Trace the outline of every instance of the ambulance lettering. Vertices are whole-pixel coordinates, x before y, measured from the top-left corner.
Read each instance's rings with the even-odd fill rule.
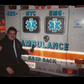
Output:
[[[62,15],[62,11],[61,10],[57,11],[58,10],[54,11],[49,11],[49,15],[51,16],[52,15],[60,15],[58,16]]]
[[[28,40],[30,41],[25,40],[25,43],[23,39],[21,43],[23,47],[24,46],[31,47],[34,43],[34,46],[37,46],[38,48],[42,48],[40,47],[45,48],[50,49],[48,48],[53,49],[58,49],[59,47],[60,50],[64,50],[62,49],[67,50],[68,50],[68,45],[70,44],[66,43],[62,44],[64,43],[59,43],[55,42],[57,43],[53,42],[54,43],[48,42],[47,46],[45,46],[45,42],[43,41],[36,41],[38,42],[34,41],[33,41]]]
[[[38,61],[50,63],[55,63],[56,65],[56,59],[51,58],[53,59],[49,58],[39,57],[32,56],[28,56],[28,60]]]
[[[31,15],[35,16],[36,14],[35,15],[36,11],[26,11],[26,15],[30,15],[33,16]]]

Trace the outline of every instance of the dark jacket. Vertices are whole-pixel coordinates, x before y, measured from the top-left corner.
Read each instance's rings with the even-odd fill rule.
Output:
[[[16,57],[14,52],[14,49],[13,49],[13,41],[11,41],[8,39],[7,35],[5,37],[5,38],[0,41],[0,48],[1,50],[0,50],[0,67],[6,69],[7,67],[11,67],[12,69],[13,65],[17,62]],[[21,54],[28,54],[28,51],[22,49],[22,46],[20,42],[18,39],[15,39],[15,43],[16,45],[15,46],[16,46],[17,58],[18,58],[18,62],[24,61],[21,59]],[[2,48],[2,49],[1,48]]]

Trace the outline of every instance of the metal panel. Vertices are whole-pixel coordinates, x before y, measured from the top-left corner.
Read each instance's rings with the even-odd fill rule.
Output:
[[[30,40],[31,39],[31,40],[35,40],[35,41],[44,41],[43,38],[45,35],[48,35],[50,37],[50,40],[49,40],[50,42],[63,42],[63,43],[67,43],[67,29],[69,28],[67,26],[68,26],[68,10],[62,10],[62,12],[64,12],[63,17],[65,17],[65,22],[64,23],[65,26],[64,26],[64,34],[61,35],[58,35],[59,34],[55,35],[55,34],[47,34],[47,33],[45,33],[45,17],[49,15],[49,12],[50,10],[29,10],[29,11],[36,11],[36,16],[39,16],[40,17],[40,32],[39,33],[33,33],[33,34],[32,33],[25,33],[23,32],[23,28],[22,27],[23,27],[23,21],[22,21],[22,18],[25,16],[27,17],[26,15],[26,11],[28,11],[28,10],[26,10],[24,11],[24,10],[21,11],[21,40],[27,40],[27,39]],[[31,17],[35,17],[35,16],[31,16]],[[47,43],[45,45],[47,45]],[[38,35],[38,34],[40,34]],[[35,36],[33,37],[33,36]],[[55,9],[56,10],[56,9]],[[30,16],[29,17],[30,17]],[[56,38],[56,39],[55,39]]]
[[[67,66],[76,67],[74,68],[78,67],[78,68],[80,67],[76,65],[78,64],[75,63],[75,61],[74,56],[76,57],[75,58],[83,58],[84,46],[84,31],[83,33],[84,29],[84,8],[72,8],[74,9],[70,9],[69,24],[69,29],[68,33],[69,31],[68,36],[69,50],[71,53],[67,54],[67,58],[70,58],[70,56],[72,56],[71,59],[70,60],[73,58],[74,60],[71,60],[74,62],[68,62],[67,60]],[[80,64],[83,66],[80,66],[82,68],[84,68],[84,64]],[[77,53],[78,55],[77,57],[76,55]],[[72,51],[74,52],[71,52]]]
[[[84,52],[84,31],[83,33],[84,29],[84,22],[83,24],[84,18],[84,8],[82,9],[71,9],[70,12],[69,25],[69,32],[68,39],[69,47],[69,51],[73,51]]]
[[[59,43],[62,42],[62,43],[67,43],[67,30],[68,30],[68,12],[70,11],[68,9],[63,9],[63,10],[61,10],[62,11],[62,15],[61,16],[57,16],[57,15],[52,16],[52,17],[57,18],[57,17],[64,17],[65,20],[64,20],[64,33],[61,34],[47,34],[47,33],[46,34],[44,29],[42,33],[43,36],[48,35],[50,38],[49,42],[53,43],[52,42],[56,42]],[[43,23],[42,24],[43,24],[43,29],[45,27],[45,17],[49,16],[49,11],[53,11],[53,10],[43,10],[43,17],[42,17],[43,18]],[[54,9],[55,12],[56,10],[59,11],[60,9]],[[51,17],[51,16],[50,16]],[[58,50],[59,50],[59,49]]]
[[[41,10],[21,10],[21,40],[31,40],[40,41],[38,40],[42,41],[43,37],[42,39],[42,31],[41,33],[42,29],[41,31],[42,27],[42,12]],[[36,17],[34,16],[26,16],[26,11],[36,11],[36,16],[37,16],[41,17],[38,19],[41,20],[40,22],[39,20],[40,29],[39,27],[40,32],[38,33],[27,33],[23,32],[23,17]]]
[[[6,31],[7,33],[7,29],[12,26],[16,28],[17,30],[17,39],[21,40],[20,39],[20,11],[16,10],[18,9],[14,9],[12,10],[8,9],[8,6],[5,6],[5,17],[6,27]],[[8,17],[7,12],[8,11],[15,11],[15,16],[11,16],[9,15]]]

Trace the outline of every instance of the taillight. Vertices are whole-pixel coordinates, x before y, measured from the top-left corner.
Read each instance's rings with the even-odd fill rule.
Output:
[[[73,74],[77,75],[77,70],[71,69],[63,68],[63,73]]]
[[[47,9],[51,9],[51,6],[47,6]]]
[[[68,8],[68,5],[59,5],[59,8]]]
[[[41,6],[41,9],[45,9],[45,6]]]
[[[27,5],[21,5],[20,8],[23,9],[28,9],[30,7]]]
[[[75,7],[84,7],[84,5],[75,5]]]
[[[39,9],[39,6],[35,6],[35,9]]]
[[[9,5],[9,9],[16,9],[18,7],[15,5]]]
[[[47,5],[41,6],[43,5],[38,5],[34,7],[36,8],[34,9],[40,9],[38,8],[45,9],[45,6]],[[47,9],[51,9],[51,6],[47,6]]]
[[[71,69],[67,69],[67,73],[70,74],[74,73],[73,72],[73,70]]]

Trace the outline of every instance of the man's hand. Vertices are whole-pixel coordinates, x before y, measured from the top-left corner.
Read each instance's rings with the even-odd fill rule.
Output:
[[[28,54],[29,54],[33,53],[31,51],[31,48],[28,52]]]
[[[7,72],[11,75],[12,74],[14,74],[14,72],[12,68],[8,67],[6,68]]]

